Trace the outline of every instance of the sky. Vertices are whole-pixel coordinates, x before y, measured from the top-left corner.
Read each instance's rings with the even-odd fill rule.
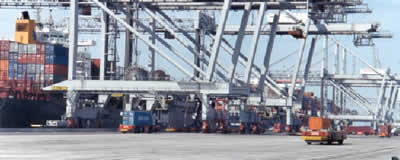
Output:
[[[372,20],[380,22],[382,25],[383,30],[388,31],[392,33],[394,37],[389,40],[377,40],[376,45],[379,51],[380,57],[382,64],[385,68],[389,67],[396,73],[400,73],[400,59],[397,47],[400,42],[400,23],[397,19],[397,15],[399,15],[400,11],[400,0],[384,0],[386,1],[378,0],[368,0],[369,6],[373,11],[373,13],[365,17],[365,20]]]

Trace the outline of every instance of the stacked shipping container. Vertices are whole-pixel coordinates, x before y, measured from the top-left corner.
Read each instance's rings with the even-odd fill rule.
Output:
[[[8,60],[9,56],[9,41],[0,41],[0,80],[7,80],[8,78],[8,70],[9,64]]]
[[[60,45],[48,44],[21,44],[16,42],[10,41],[0,41],[0,80],[25,80],[37,82],[45,82],[48,84],[56,83],[67,79],[67,75],[68,69],[67,65],[68,63],[68,49]]]
[[[65,80],[67,79],[68,71],[68,49],[60,45],[47,45],[49,44],[45,45],[45,67],[44,72],[45,70],[44,78],[45,80],[50,81],[54,83]]]

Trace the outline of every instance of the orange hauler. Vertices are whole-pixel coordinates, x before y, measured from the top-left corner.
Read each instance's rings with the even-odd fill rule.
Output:
[[[216,104],[215,108],[217,115],[216,120],[218,128],[217,129],[218,132],[225,133],[227,132],[226,119],[226,104],[227,106],[228,99],[222,98],[217,98],[216,100]]]
[[[391,137],[391,125],[385,124],[384,125],[380,125],[379,128],[379,137]]]
[[[334,142],[338,142],[338,144],[343,144],[343,142],[346,138],[346,133],[342,131],[336,131],[332,128],[331,124],[331,120],[325,118],[315,117],[310,117],[309,120],[309,125],[307,130],[302,132],[302,139],[306,141],[307,144],[311,144],[313,142],[318,142],[322,143],[327,142],[328,144],[332,144]]]

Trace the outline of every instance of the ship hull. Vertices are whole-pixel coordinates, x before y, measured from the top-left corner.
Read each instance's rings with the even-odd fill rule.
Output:
[[[2,98],[0,101],[0,128],[24,128],[29,127],[33,124],[45,124],[47,120],[59,119],[65,112],[65,107],[66,107],[65,103],[52,101],[29,100],[13,99],[6,99]]]

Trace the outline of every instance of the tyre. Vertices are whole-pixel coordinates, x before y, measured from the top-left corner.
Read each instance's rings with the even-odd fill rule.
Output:
[[[339,140],[338,143],[339,145],[343,145],[344,140]]]
[[[312,144],[312,142],[306,141],[307,144],[310,145]]]

